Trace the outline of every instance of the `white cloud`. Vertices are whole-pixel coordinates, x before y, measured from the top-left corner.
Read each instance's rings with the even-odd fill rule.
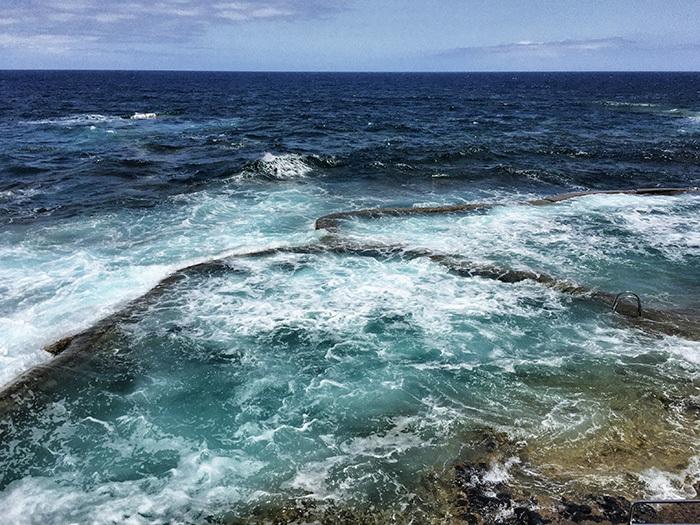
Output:
[[[218,16],[221,18],[233,21],[235,22],[240,21],[244,21],[248,19],[247,15],[241,11],[226,10],[218,12]]]
[[[85,43],[85,38],[75,38],[64,35],[48,34],[40,34],[23,36],[4,33],[0,33],[0,48],[20,48],[31,51],[39,51],[52,54],[57,54],[64,53],[73,49],[77,46]]]
[[[136,16],[132,14],[120,13],[108,13],[104,14],[99,14],[95,16],[95,21],[102,23],[113,23],[128,20],[132,20],[136,18]]]
[[[495,70],[512,71],[535,70],[602,70],[647,69],[657,68],[659,63],[679,64],[697,63],[697,52],[700,48],[697,43],[671,44],[646,38],[642,42],[617,36],[607,38],[573,39],[550,41],[525,40],[497,45],[464,47],[450,49],[429,56],[431,67],[446,69],[467,70]],[[681,62],[677,61],[678,57],[683,57]]]
[[[241,23],[257,20],[286,20],[317,17],[339,10],[348,0],[255,0],[241,1],[203,0],[132,0],[125,2],[102,0],[25,0],[21,2],[11,2],[1,15],[0,24],[5,34],[2,46],[9,47],[37,49],[43,40],[50,46],[51,37],[64,48],[67,42],[81,41],[83,45],[102,46],[107,48],[111,45],[125,43],[159,43],[173,41],[191,40],[202,34],[211,26]]]
[[[555,55],[566,52],[577,51],[583,52],[627,48],[635,46],[635,42],[619,37],[575,40],[571,39],[556,41],[533,41],[527,40],[511,43],[488,46],[480,46],[457,48],[443,52],[441,55],[452,55],[450,56],[483,54],[500,55],[530,55],[534,56]]]
[[[251,18],[262,18],[285,17],[290,16],[294,14],[294,12],[290,10],[276,8],[274,7],[266,7],[262,8],[253,9],[250,13]]]

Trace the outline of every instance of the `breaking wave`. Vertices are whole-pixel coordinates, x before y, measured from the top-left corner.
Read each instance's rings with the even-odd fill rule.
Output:
[[[123,117],[109,115],[97,114],[78,114],[68,116],[35,120],[28,121],[24,121],[25,124],[36,125],[50,125],[69,126],[90,125],[113,122],[123,120]]]
[[[97,113],[74,114],[66,116],[24,121],[21,123],[31,125],[47,125],[70,126],[96,125],[100,124],[122,122],[132,120],[149,120],[157,118],[157,114],[153,112],[135,112],[129,116],[108,115]]]
[[[149,112],[145,113],[136,112],[129,118],[132,120],[148,120],[155,119],[157,118],[157,114],[153,112]]]
[[[614,107],[644,108],[654,108],[660,106],[656,103],[644,102],[640,102],[618,101],[603,101],[603,105]]]
[[[675,473],[663,471],[654,468],[645,470],[639,475],[640,479],[646,488],[647,496],[651,498],[664,499],[684,499],[693,498],[697,495],[695,487],[700,483],[700,456],[694,456],[690,461],[688,466],[680,472]]]
[[[257,160],[248,163],[240,173],[235,178],[251,179],[260,178],[272,180],[296,180],[305,178],[316,169],[330,168],[338,165],[339,161],[334,157],[324,157],[316,155],[304,155],[295,153],[275,154],[267,152]]]

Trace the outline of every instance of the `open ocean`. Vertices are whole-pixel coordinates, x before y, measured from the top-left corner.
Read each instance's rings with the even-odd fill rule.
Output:
[[[90,343],[82,358],[64,363],[51,383],[0,398],[0,505],[5,523],[204,523],[278,514],[293,501],[381,514],[388,521],[410,516],[435,517],[448,506],[453,466],[472,459],[485,434],[511,444],[508,453],[486,462],[482,483],[508,482],[561,495],[607,492],[628,496],[692,497],[700,478],[700,342],[691,335],[647,331],[594,302],[527,280],[512,282],[460,275],[428,258],[292,250],[227,260],[231,264],[168,281],[151,300],[132,308]],[[482,202],[500,205],[477,213],[345,220],[342,234],[355,243],[392,244],[466,257],[476,263],[540,273],[612,293],[631,291],[641,295],[643,307],[697,316],[700,309],[700,195],[590,195],[548,206],[522,206],[520,202],[571,191],[700,186],[700,73],[641,73],[357,74],[0,71],[0,385],[7,386],[27,370],[52,363],[44,346],[88,328],[143,295],[176,270],[233,254],[322,243],[326,232],[313,229],[316,217],[359,208],[429,206]]]

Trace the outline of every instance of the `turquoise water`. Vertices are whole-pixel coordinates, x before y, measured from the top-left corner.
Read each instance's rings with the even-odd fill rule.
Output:
[[[79,366],[62,370],[60,383],[19,404],[12,419],[3,422],[3,501],[16,515],[49,520],[58,512],[66,521],[92,511],[103,521],[197,520],[300,497],[390,508],[422,504],[421,485],[430,473],[446,473],[466,445],[468,432],[484,428],[498,429],[531,444],[535,468],[565,480],[585,478],[587,483],[625,491],[664,490],[686,495],[695,473],[672,477],[670,467],[697,454],[697,419],[682,408],[688,396],[697,395],[698,343],[637,331],[602,306],[527,282],[514,284],[457,276],[428,260],[309,254],[279,254],[260,258],[230,258],[226,269],[195,273],[171,286],[154,303],[117,325],[94,345]],[[697,246],[683,232],[688,217],[696,217],[697,197],[656,198],[605,196],[549,208],[509,207],[471,217],[442,217],[412,221],[385,219],[350,226],[382,228],[375,237],[392,234],[421,247],[436,242],[435,229],[463,226],[469,220],[511,224],[510,213],[520,220],[518,241],[495,235],[517,255],[517,246],[528,246],[531,259],[521,258],[523,265],[549,253],[575,261],[583,278],[587,262],[600,266],[603,255],[614,270],[626,262],[600,242],[580,245],[574,234],[561,252],[549,249],[539,254],[543,213],[554,226],[573,215],[572,231],[599,223],[600,214],[634,232],[635,257],[658,268],[696,264]],[[665,237],[681,239],[667,253],[645,217],[662,217]],[[584,459],[614,445],[617,451],[608,464],[591,464]],[[611,273],[606,284],[624,285],[614,277],[628,275],[622,270]],[[453,252],[477,254],[456,243],[448,245]],[[497,245],[481,253],[504,259]]]

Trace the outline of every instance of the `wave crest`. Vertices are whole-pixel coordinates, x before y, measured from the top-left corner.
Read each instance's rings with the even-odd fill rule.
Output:
[[[92,124],[111,122],[121,120],[122,117],[99,114],[87,113],[89,114],[78,114],[61,117],[41,119],[37,120],[25,121],[24,124],[37,125],[61,125],[65,126],[80,125],[94,125]]]
[[[158,115],[154,112],[148,112],[144,113],[136,112],[132,115],[131,114],[130,120],[147,120],[156,119]]]
[[[119,122],[131,120],[142,120],[157,119],[157,114],[153,112],[135,112],[129,116],[107,115],[96,113],[91,113],[77,114],[59,117],[47,118],[35,120],[24,121],[22,124],[35,125],[81,126],[84,125],[94,125],[98,124]]]
[[[255,164],[259,171],[273,178],[283,180],[302,178],[312,171],[312,167],[305,163],[303,156],[296,154],[289,154],[275,155],[268,152],[263,155]]]
[[[337,164],[336,160],[332,157],[327,158],[315,155],[304,155],[296,153],[275,154],[267,152],[260,158],[252,162],[248,163],[239,175],[244,178],[254,178],[261,177],[273,180],[290,180],[303,179],[317,167],[331,167]]]

